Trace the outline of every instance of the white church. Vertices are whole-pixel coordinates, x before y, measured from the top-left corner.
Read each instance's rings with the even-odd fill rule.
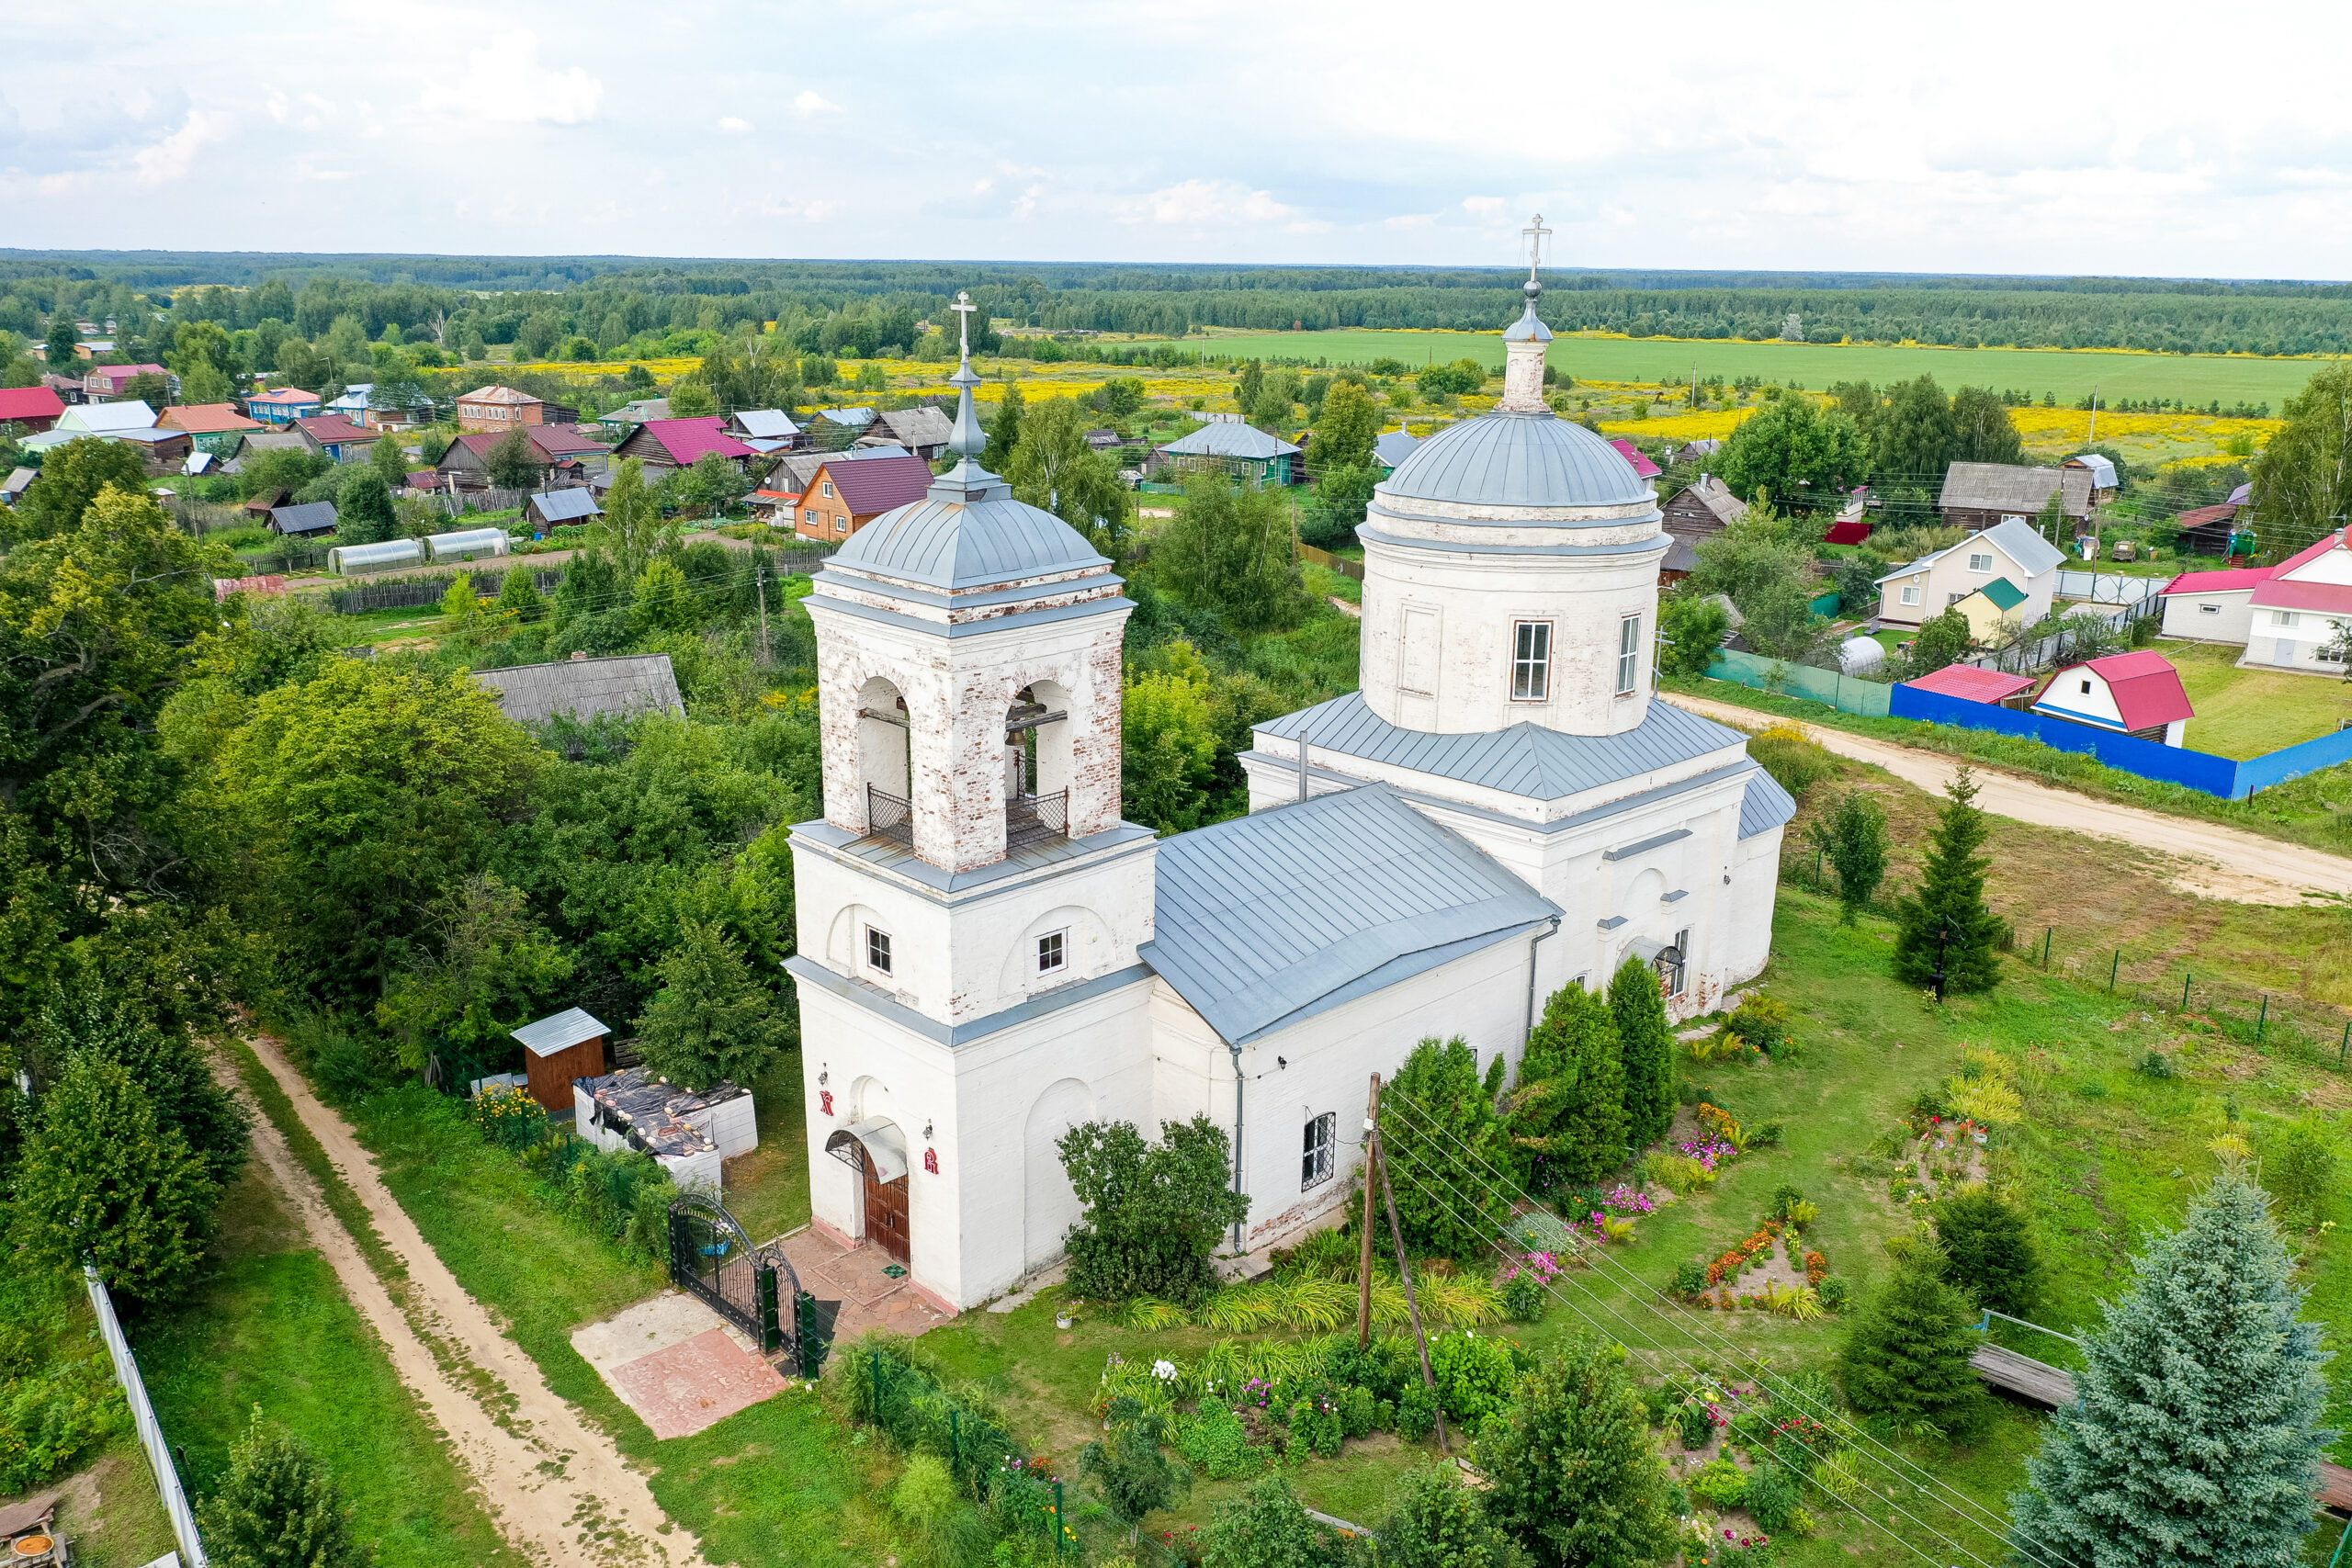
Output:
[[[1597,434],[1555,415],[1542,395],[1547,342],[1532,270],[1496,409],[1429,437],[1379,486],[1364,524],[1362,690],[1258,727],[1249,751],[1250,815],[1169,839],[1120,818],[1123,581],[1081,536],[986,472],[967,355],[952,446],[961,460],[920,500],[869,523],[824,566],[807,602],[819,641],[825,817],[793,829],[808,1138],[815,1226],[841,1241],[883,1248],[923,1296],[952,1313],[991,1299],[1057,1258],[1080,1212],[1054,1144],[1074,1123],[1121,1118],[1145,1130],[1204,1114],[1228,1132],[1250,1213],[1228,1248],[1259,1251],[1317,1224],[1343,1199],[1373,1072],[1391,1075],[1423,1037],[1463,1035],[1486,1061],[1519,1055],[1544,998],[1572,980],[1600,987],[1630,953],[1655,966],[1679,1016],[1700,1012],[1766,964],[1788,796],[1746,753],[1743,736],[1651,696],[1658,568],[1669,544],[1651,487]]]

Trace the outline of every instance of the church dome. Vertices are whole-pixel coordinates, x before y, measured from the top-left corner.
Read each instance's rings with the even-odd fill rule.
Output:
[[[1616,508],[1651,501],[1651,489],[1623,457],[1596,433],[1547,411],[1493,412],[1458,423],[1423,440],[1377,488],[1382,499],[1430,501],[1476,506],[1545,508]]]
[[[1051,513],[1013,499],[1001,481],[959,491],[937,483],[929,495],[883,514],[855,532],[832,557],[831,564],[944,591],[1011,582],[1103,567],[1111,564],[1077,530]]]

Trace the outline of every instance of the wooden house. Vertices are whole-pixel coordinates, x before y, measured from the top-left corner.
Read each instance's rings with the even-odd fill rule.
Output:
[[[949,417],[940,410],[926,404],[899,410],[879,412],[864,439],[870,443],[879,441],[899,445],[927,461],[936,461],[944,452],[953,429]]]
[[[257,421],[273,424],[288,424],[300,419],[316,416],[321,412],[322,400],[318,394],[295,388],[288,388],[253,394],[245,400],[247,415]]]
[[[889,458],[828,462],[818,468],[799,499],[796,532],[800,537],[829,542],[842,541],[876,516],[922,498],[933,481],[930,465],[919,457],[910,455]]]
[[[41,434],[52,428],[64,412],[64,404],[57,391],[47,386],[29,387],[0,389],[0,427],[9,427],[17,434]]]
[[[1296,464],[1302,448],[1245,423],[1214,423],[1154,450],[1148,470],[1156,478],[1201,471],[1221,473],[1241,481],[1261,485],[1291,485],[1303,477]]]
[[[2080,529],[2088,524],[2094,506],[2094,475],[2088,468],[1957,462],[1949,465],[1937,506],[1944,524],[1980,532],[1997,525],[2007,518],[2018,518],[2030,525],[2056,491],[2067,517]]]
[[[1702,474],[1698,481],[1683,488],[1662,508],[1665,530],[1693,547],[1744,518],[1749,509],[1719,477]]]
[[[512,1037],[525,1044],[526,1056],[527,1093],[552,1115],[574,1106],[573,1084],[576,1079],[603,1077],[606,1071],[605,1044],[608,1028],[582,1009],[574,1008],[525,1025],[512,1032]]]
[[[719,418],[716,415],[644,421],[611,454],[616,462],[634,457],[641,459],[649,472],[690,467],[702,456],[713,452],[743,468],[761,457],[752,446],[727,434]]]
[[[366,460],[382,434],[381,430],[362,426],[341,415],[318,415],[295,422],[295,427],[311,451],[338,464]]]

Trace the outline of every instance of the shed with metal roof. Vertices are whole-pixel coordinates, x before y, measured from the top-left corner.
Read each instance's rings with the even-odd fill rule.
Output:
[[[576,1006],[516,1028],[510,1035],[526,1046],[528,1093],[551,1114],[572,1108],[574,1080],[601,1077],[606,1072],[605,1045],[608,1026]]]
[[[524,514],[526,521],[541,527],[579,523],[603,514],[591,489],[575,486],[531,495],[526,503]]]
[[[271,509],[269,526],[283,536],[290,537],[317,536],[334,531],[337,525],[337,511],[332,502],[318,502],[295,505],[284,505]]]
[[[682,715],[684,709],[668,654],[641,654],[596,659],[578,655],[562,661],[473,671],[475,680],[496,694],[503,714],[519,722],[540,722],[561,715],[585,720],[603,716],[628,716],[648,714]]]

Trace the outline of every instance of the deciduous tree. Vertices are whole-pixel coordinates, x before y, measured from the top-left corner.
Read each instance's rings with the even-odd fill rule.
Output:
[[[198,1505],[198,1520],[209,1558],[220,1568],[366,1568],[373,1560],[372,1551],[356,1536],[339,1485],[322,1460],[277,1424],[266,1421],[255,1405],[245,1433],[232,1447],[230,1466],[215,1492]]]
[[[1390,1512],[1378,1529],[1378,1562],[1382,1568],[1506,1568],[1510,1551],[1487,1515],[1479,1495],[1465,1485],[1460,1472],[1449,1466],[1408,1472],[1393,1488]]]
[[[501,1044],[511,1031],[526,1021],[554,984],[572,973],[573,963],[529,911],[523,895],[487,871],[470,876],[434,906],[427,944],[390,981],[377,1018],[401,1039],[403,1066],[422,1067],[435,1046],[447,1043],[477,1052]]]
[[[1487,1515],[1538,1568],[1641,1568],[1668,1555],[1674,1545],[1674,1524],[1665,1504],[1670,1478],[1650,1435],[1645,1410],[1628,1378],[1622,1348],[1582,1336],[1549,1357],[1521,1381],[1510,1405],[1489,1421],[1477,1440],[1477,1460],[1491,1483],[1486,1498]]]
[[[1962,387],[1952,395],[1951,410],[1954,436],[1951,461],[2019,465],[2025,461],[2022,440],[2007,404],[1992,389]]]
[[[390,540],[399,536],[399,521],[385,479],[374,470],[352,475],[345,483],[336,510],[336,535],[343,543],[368,544]]]
[[[590,547],[607,554],[624,579],[634,579],[642,571],[666,532],[659,507],[645,482],[643,460],[632,457],[622,462],[603,504],[602,513],[588,528]],[[571,585],[567,572],[566,589]]]
[[[1201,474],[1189,480],[1176,520],[1163,531],[1154,550],[1154,570],[1171,592],[1193,605],[1218,610],[1236,629],[1251,633],[1295,626],[1312,604],[1298,575],[1287,504],[1278,491],[1240,487],[1219,474]]]
[[[1873,465],[1875,477],[1884,484],[1933,495],[1939,487],[1958,441],[1951,404],[1930,374],[1894,385],[1873,423]]]
[[[650,1071],[693,1089],[704,1089],[721,1080],[743,1084],[757,1080],[778,1052],[790,1047],[795,1032],[773,992],[755,979],[740,948],[718,925],[688,919],[681,924],[682,943],[662,960],[660,969],[662,988],[637,1024],[640,1047]]]
[[[74,1268],[86,1257],[111,1288],[141,1300],[157,1303],[172,1299],[200,1261],[209,1215],[220,1191],[201,1156],[177,1129],[161,1125],[151,1098],[126,1066],[94,1054],[76,1054],[45,1098],[17,1168],[14,1215],[18,1237],[31,1259],[56,1268]]]
[[[1892,849],[1884,810],[1870,792],[1856,787],[1848,791],[1830,812],[1808,825],[1807,838],[1824,852],[1837,877],[1842,923],[1852,925],[1860,910],[1867,908],[1883,877]]]
[[[1131,529],[1133,494],[1120,479],[1116,464],[1109,456],[1093,451],[1085,439],[1089,423],[1080,400],[1059,397],[1046,401],[1027,417],[1005,474],[1018,500],[1054,513],[1087,537],[1098,550],[1116,560],[1123,553]]]
[[[1163,1122],[1159,1144],[1148,1144],[1132,1122],[1090,1122],[1072,1128],[1057,1140],[1057,1148],[1084,1214],[1069,1233],[1069,1279],[1074,1294],[1117,1301],[1146,1293],[1189,1304],[1203,1298],[1216,1283],[1208,1259],[1227,1229],[1247,1218],[1248,1199],[1233,1190],[1229,1144],[1224,1132],[1201,1115],[1187,1122]]]
[[[1838,489],[1860,482],[1869,465],[1868,452],[1858,427],[1840,411],[1823,412],[1800,393],[1789,392],[1773,398],[1735,430],[1719,455],[1723,481],[1745,501],[1762,497],[1783,507],[1807,501],[1825,502]]]
[[[144,466],[139,448],[130,444],[86,437],[67,442],[48,451],[40,472],[13,513],[0,513],[0,536],[20,541],[51,538],[74,529],[101,491],[110,483],[128,494],[143,498],[147,491]]]
[[[502,489],[524,491],[537,487],[545,468],[544,458],[523,425],[516,425],[492,444],[483,457],[492,485]]]
[[[2272,436],[2254,463],[2252,480],[2256,516],[2263,532],[2265,547],[2282,554],[2301,549],[2340,527],[2352,509],[2352,361],[2338,360],[2317,368],[2298,394],[2285,401],[2285,425]]]

